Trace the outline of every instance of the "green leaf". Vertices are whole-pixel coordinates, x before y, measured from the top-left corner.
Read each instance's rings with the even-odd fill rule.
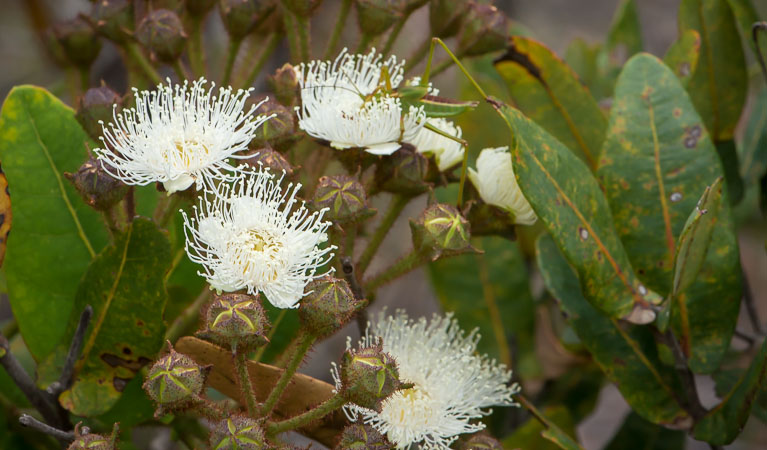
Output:
[[[597,56],[597,66],[600,77],[598,91],[594,93],[599,98],[612,97],[614,85],[621,68],[629,58],[643,49],[639,16],[635,0],[623,0],[619,5],[616,11],[604,45]]]
[[[583,84],[589,88],[599,98],[595,88],[599,80],[599,76],[597,66],[597,57],[602,48],[601,44],[590,44],[581,38],[576,38],[568,46],[565,53],[565,63],[571,67]]]
[[[676,401],[676,393],[680,392],[681,386],[675,371],[661,362],[658,357],[654,340],[649,329],[621,323],[600,313],[580,293],[580,282],[576,274],[562,255],[550,236],[542,235],[537,242],[537,262],[547,288],[558,301],[572,327],[607,377],[615,384],[634,411],[651,422],[662,425],[689,426],[692,420]]]
[[[536,375],[539,369],[534,352],[534,306],[528,283],[528,275],[523,256],[516,243],[499,237],[489,237],[474,240],[474,244],[485,252],[481,255],[467,254],[441,259],[429,264],[429,272],[433,287],[444,310],[454,313],[463,330],[478,328],[482,338],[479,342],[477,351],[512,366],[509,345],[510,339],[515,338],[519,352],[515,357],[518,363],[513,366],[516,373],[524,377]]]
[[[155,408],[154,403],[149,398],[142,387],[143,380],[141,376],[136,376],[126,386],[119,399],[108,411],[101,415],[97,419],[101,426],[103,432],[110,432],[113,423],[120,422],[120,431],[123,436],[129,436],[130,429],[145,422],[152,420],[154,416]]]
[[[752,36],[752,25],[760,20],[755,8],[750,0],[727,0],[737,22],[738,28],[740,32],[742,40],[747,45],[755,52],[756,50]],[[765,49],[764,44],[767,43],[767,38],[762,33],[760,37],[761,48]]]
[[[746,184],[748,186],[758,183],[759,179],[767,172],[767,89],[762,87],[757,95],[746,123],[742,141],[739,147],[740,151],[741,173]]]
[[[664,62],[675,74],[679,79],[683,86],[687,86],[697,68],[700,55],[700,48],[701,44],[700,35],[696,30],[691,29],[682,32],[680,37],[669,47],[664,58]]]
[[[686,437],[683,431],[669,429],[650,423],[634,412],[631,412],[623,423],[621,427],[608,444],[605,450],[632,450],[640,448],[646,450],[675,450],[684,448]]]
[[[524,195],[565,256],[575,268],[583,282],[583,293],[592,304],[612,317],[624,318],[635,323],[648,323],[656,317],[650,305],[659,304],[662,299],[643,284],[636,276],[613,225],[611,212],[599,185],[586,166],[563,145],[540,127],[513,108],[494,100],[495,106],[512,131],[512,159],[516,178]]]
[[[82,354],[75,367],[76,373],[73,386],[61,395],[60,401],[65,408],[78,415],[89,417],[105,413],[118,401],[123,391],[139,370],[153,359],[162,346],[166,326],[163,320],[163,313],[167,299],[167,294],[164,279],[170,265],[170,247],[166,233],[162,231],[149,219],[137,217],[122,235],[118,236],[114,245],[109,246],[93,260],[77,291],[74,315],[70,318],[67,336],[71,336],[75,330],[80,311],[87,305],[91,305],[94,311],[92,320],[85,337]],[[49,377],[59,371],[67,350],[63,344],[41,367],[41,378]]]
[[[589,92],[579,81],[574,71],[550,50],[539,42],[523,37],[513,36],[507,53],[496,61],[495,67],[506,82],[514,103],[528,116],[574,152],[591,166],[595,167],[604,136],[606,120],[597,103]]]
[[[749,417],[754,400],[767,381],[767,341],[764,341],[758,353],[753,359],[749,368],[740,380],[717,407],[707,413],[696,425],[693,430],[694,438],[716,445],[728,445],[735,439],[744,426]]]
[[[678,16],[680,32],[692,29],[698,31],[701,36],[701,51],[697,69],[686,87],[697,110],[703,118],[706,127],[715,141],[731,140],[745,101],[748,81],[743,49],[736,21],[727,0],[682,0]]]
[[[561,405],[567,407],[575,423],[579,423],[594,411],[600,393],[604,384],[605,378],[600,368],[589,360],[581,364],[569,367],[567,371],[553,379],[547,380],[546,387],[536,398],[540,404],[552,406]],[[578,353],[585,353],[586,349],[582,346]],[[570,333],[574,333],[572,327],[566,326]]]
[[[80,279],[94,255],[106,244],[107,238],[101,217],[81,200],[75,190],[63,176],[63,172],[74,172],[86,158],[85,143],[92,143],[74,118],[75,112],[42,88],[31,86],[20,86],[11,90],[0,111],[0,159],[13,196],[14,231],[8,240],[4,268],[7,278],[9,298],[21,332],[33,356],[39,361],[53,350],[62,338],[74,303],[74,296]]]
[[[502,440],[503,449],[547,450],[566,449],[577,449],[581,447],[568,436],[575,436],[575,430],[572,418],[566,408],[560,406],[556,407],[545,408],[540,416],[549,425],[549,429],[539,420],[532,416],[511,435]]]
[[[715,391],[718,398],[725,398],[728,394],[737,384],[745,372],[745,368],[735,368],[731,369],[721,370],[714,373],[713,376],[715,383]],[[763,422],[767,423],[767,387],[763,386],[759,391],[752,405],[751,414]]]
[[[723,173],[710,138],[678,79],[668,67],[651,54],[641,54],[632,58],[626,65],[616,85],[616,93],[598,174],[611,208],[618,233],[633,266],[650,289],[666,294],[671,291],[676,244],[688,217],[696,206],[699,195]],[[740,294],[740,269],[737,243],[728,205],[722,205],[716,217],[717,224],[712,238],[711,249],[696,281],[679,300],[676,316],[672,316],[675,331],[690,361],[690,367],[697,372],[709,372],[715,369],[729,344],[738,314]]]

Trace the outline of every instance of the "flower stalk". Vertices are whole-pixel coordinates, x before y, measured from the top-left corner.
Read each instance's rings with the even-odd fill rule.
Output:
[[[301,337],[293,355],[291,359],[272,390],[266,400],[261,407],[259,416],[264,417],[268,416],[279,400],[294,374],[315,341],[316,337],[307,333]]]

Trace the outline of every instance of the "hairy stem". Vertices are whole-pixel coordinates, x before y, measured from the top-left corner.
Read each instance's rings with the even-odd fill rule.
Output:
[[[288,384],[310,348],[317,338],[310,334],[304,334],[301,338],[299,343],[291,359],[279,379],[262,406],[260,413],[261,418],[269,415],[279,400]]]
[[[358,262],[356,268],[360,276],[364,274],[369,265],[388,232],[409,201],[409,198],[400,195],[396,195],[392,198],[388,209],[383,217],[381,222],[371,237]]]
[[[245,86],[246,88],[252,86],[261,72],[267,62],[277,48],[282,38],[281,33],[271,33],[267,38],[266,42],[262,51],[252,69],[246,81]]]
[[[212,298],[213,292],[206,286],[194,301],[179,315],[168,329],[165,335],[165,339],[173,343],[183,336],[188,334],[198,320],[201,308]]]
[[[271,341],[279,326],[287,313],[288,309],[281,309],[277,317],[273,323],[266,337],[268,342]],[[259,347],[253,359],[254,362],[259,363],[267,347],[266,345]]]
[[[363,32],[360,37],[360,40],[358,44],[357,48],[355,52],[358,53],[364,53],[367,48],[372,40],[372,36],[368,34]]]
[[[51,436],[62,442],[70,443],[74,440],[75,436],[73,431],[64,431],[46,424],[27,414],[22,414],[18,420],[22,425]]]
[[[363,289],[367,292],[373,292],[381,286],[386,284],[420,266],[426,259],[420,252],[414,250],[407,255],[396,262],[391,266],[382,272],[376,275],[367,281],[363,283]]]
[[[193,16],[188,48],[188,55],[191,67],[193,72],[196,77],[200,77],[205,75],[204,57],[204,48],[202,42],[202,32],[203,18]]]
[[[246,399],[248,412],[251,417],[255,417],[258,412],[258,408],[255,393],[247,367],[247,352],[242,351],[235,346],[234,353],[234,362],[238,377],[241,393]]]
[[[162,83],[162,78],[153,66],[149,62],[135,43],[131,42],[127,42],[124,47],[128,55],[143,72],[150,81],[156,85]]]
[[[341,394],[336,394],[315,408],[304,413],[283,421],[270,423],[267,427],[267,435],[273,437],[280,433],[287,431],[296,429],[302,426],[317,420],[342,407],[347,402]]]
[[[230,83],[231,76],[236,58],[242,43],[242,39],[231,39],[229,45],[223,78],[222,83],[223,86],[228,86]]]
[[[291,63],[298,63],[301,59],[301,50],[299,34],[300,34],[295,16],[283,6],[282,13],[285,31],[287,37]]]
[[[335,50],[340,37],[343,30],[352,4],[352,0],[342,0],[338,16],[329,40],[323,57],[326,60],[331,58],[335,54],[336,50]]]
[[[310,27],[311,25],[309,17],[300,16],[296,16],[296,20],[297,26],[296,30],[298,35],[300,57],[300,61],[304,62],[311,60]]]

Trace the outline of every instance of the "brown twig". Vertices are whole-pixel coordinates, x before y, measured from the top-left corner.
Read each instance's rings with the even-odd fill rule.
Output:
[[[65,362],[59,380],[53,383],[48,387],[47,392],[51,395],[55,397],[62,392],[71,386],[72,381],[74,374],[74,367],[80,353],[85,334],[93,314],[93,310],[90,305],[86,305],[81,315],[75,332],[73,336]]]
[[[62,442],[71,442],[75,439],[74,431],[63,431],[42,422],[27,414],[22,414],[19,418],[20,423],[25,426],[48,435],[52,436]]]

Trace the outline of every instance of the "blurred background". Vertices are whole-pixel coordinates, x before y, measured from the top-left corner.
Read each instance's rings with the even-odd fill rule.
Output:
[[[69,103],[73,103],[71,86],[80,84],[76,75],[55,62],[44,46],[44,33],[54,23],[74,17],[90,8],[88,0],[0,0],[0,97],[4,98],[13,85],[32,84],[44,86]],[[577,38],[593,43],[602,42],[610,26],[618,0],[499,0],[494,3],[532,35],[563,57],[570,42]],[[767,234],[762,221],[746,216],[737,217],[742,224],[740,238],[742,264],[748,276],[762,323],[767,322],[767,257],[763,248]],[[413,272],[382,289],[373,309],[405,307],[414,318],[440,310],[440,301],[433,290],[426,268]],[[595,410],[577,428],[578,438],[586,449],[600,449],[610,440],[630,410],[614,386],[607,384],[602,388]],[[645,50],[661,56],[677,36],[676,14],[680,0],[638,0]],[[562,348],[552,327],[552,318],[540,310],[536,317],[535,351],[541,364],[540,382],[524,387],[533,390],[540,389],[547,379],[555,378],[573,362]],[[371,264],[372,272],[384,267],[407,251],[411,245],[410,232],[406,218],[418,216],[426,204],[425,197],[412,201],[402,218],[392,229],[383,245],[384,253]],[[356,325],[352,323],[344,332],[324,342],[313,352],[301,372],[330,381],[327,362],[338,360],[345,347],[345,335],[356,339],[359,335]],[[96,78],[92,83],[101,80],[118,92],[125,93],[129,88],[117,50],[106,40],[92,72]],[[409,20],[394,48],[394,53],[404,57],[425,39],[429,29],[427,11],[422,8]],[[215,67],[223,67],[227,38],[218,14],[210,14],[207,19],[205,43],[208,57]],[[312,23],[313,41],[319,55],[335,18],[340,1],[325,0]],[[767,448],[767,426],[752,417],[740,438],[728,448],[735,449]],[[456,70],[450,69],[432,80],[444,93],[458,96],[471,92],[463,88],[464,80]],[[708,377],[698,377],[705,407],[716,403],[713,383]],[[354,48],[358,41],[358,31],[352,15],[341,39],[342,45]],[[268,74],[288,60],[287,48],[279,48],[263,72]],[[539,298],[544,290],[540,277],[531,265],[531,289],[533,298]],[[146,448],[168,448],[169,438],[155,438]],[[4,297],[0,302],[0,321],[9,317],[11,311]],[[762,18],[767,17],[767,1],[755,0]],[[688,449],[708,449],[708,445],[688,439]],[[739,329],[750,330],[747,318],[742,312]],[[477,154],[481,147],[470,141],[472,153]],[[256,92],[264,89],[260,78],[255,84]],[[387,205],[385,200],[373,206],[380,210]],[[255,38],[244,45],[260,45]],[[514,301],[514,298],[498,298],[499,302]]]

